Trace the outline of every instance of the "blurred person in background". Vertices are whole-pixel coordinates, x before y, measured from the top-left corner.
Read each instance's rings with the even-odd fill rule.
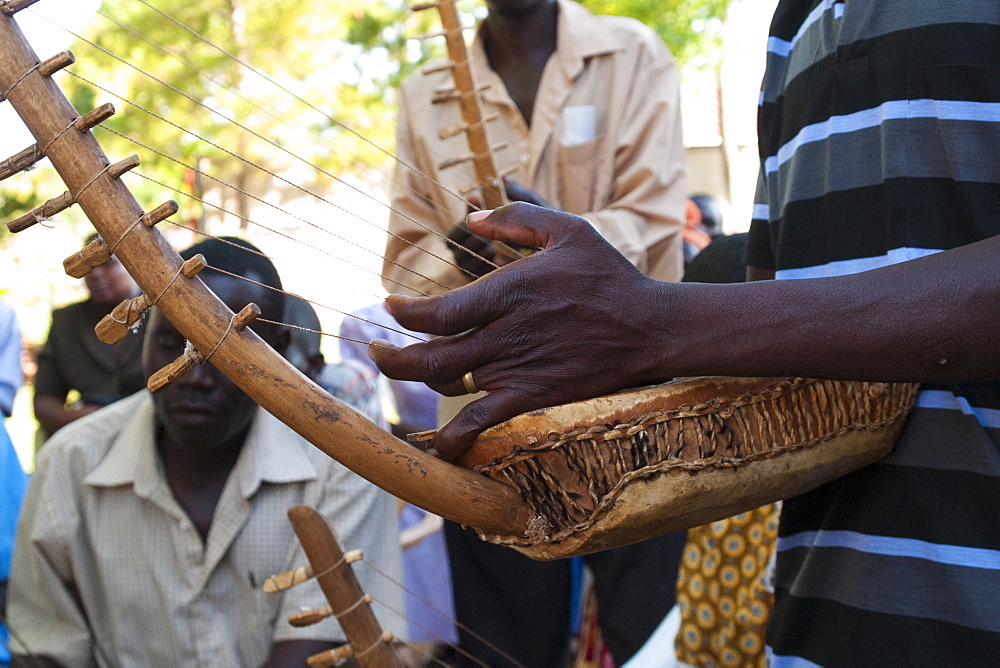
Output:
[[[5,419],[11,415],[15,396],[22,383],[21,352],[22,346],[21,333],[14,309],[4,300],[0,299],[0,666],[7,666],[11,658],[7,646],[7,630],[4,624],[6,603],[7,583],[18,515],[27,484],[27,479],[5,426]]]
[[[38,355],[34,394],[34,412],[41,429],[41,440],[46,439],[67,424],[142,389],[146,385],[141,366],[141,354],[144,328],[114,344],[106,344],[97,338],[94,329],[100,320],[122,301],[138,295],[138,287],[117,258],[113,256],[109,262],[93,268],[84,279],[89,298],[54,310],[47,340]],[[86,243],[96,239],[97,235],[91,235]]]

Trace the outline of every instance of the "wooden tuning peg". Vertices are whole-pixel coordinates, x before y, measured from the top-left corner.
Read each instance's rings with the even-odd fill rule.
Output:
[[[438,134],[439,138],[443,140],[456,136],[467,130],[469,126],[465,123],[456,123],[439,129]]]
[[[5,0],[0,3],[0,12],[8,15],[12,15],[17,12],[30,6],[39,0]]]
[[[204,357],[188,342],[185,352],[168,365],[151,375],[147,382],[147,389],[151,392],[155,392],[180,378],[195,366],[204,362]]]
[[[125,159],[108,167],[108,173],[113,178],[118,178],[127,172],[139,165],[140,161],[138,155],[133,155]]]
[[[37,144],[29,147],[0,163],[0,181],[4,180],[14,175],[27,170],[34,166],[43,156]]]
[[[448,89],[446,90],[441,90],[433,92],[431,99],[432,104],[441,104],[453,100],[459,99],[461,95],[456,89]]]
[[[474,154],[468,153],[442,161],[438,166],[442,170],[467,162],[474,160]]]
[[[293,570],[279,573],[271,576],[266,579],[262,587],[263,592],[274,593],[286,590],[297,585],[307,581],[312,578],[314,574],[311,566],[307,565]]]
[[[94,268],[110,261],[111,253],[104,241],[101,237],[97,237],[78,252],[65,259],[63,263],[65,273],[74,278],[83,278]]]
[[[419,2],[421,3],[416,3],[411,6],[411,10],[415,12],[436,8],[440,6],[440,2]]]
[[[239,331],[246,327],[261,314],[260,308],[255,304],[251,303],[244,307],[239,313],[235,314],[232,320],[232,329]]]
[[[187,278],[192,278],[207,266],[207,262],[202,254],[198,254],[184,262],[181,266],[180,273]]]
[[[303,627],[313,625],[333,615],[333,610],[329,605],[321,608],[306,610],[290,615],[287,620],[290,625],[297,627]]]
[[[114,344],[121,340],[131,331],[135,330],[152,304],[152,300],[144,293],[136,297],[125,300],[118,305],[95,326],[95,332],[99,340],[108,344]]]
[[[351,646],[346,644],[339,647],[308,657],[307,662],[310,668],[330,668],[337,665],[340,662],[349,659],[355,655]]]
[[[179,209],[178,204],[172,200],[168,200],[143,216],[142,223],[147,227],[151,227],[175,214]]]
[[[41,221],[51,217],[71,206],[75,201],[71,193],[67,191],[58,197],[52,199],[28,213],[12,221],[7,224],[8,230],[13,233],[18,233]]]
[[[455,63],[448,61],[445,61],[427,66],[420,71],[424,76],[443,71],[451,70],[455,68]]]
[[[115,109],[112,103],[107,103],[83,115],[74,122],[74,126],[78,131],[83,132],[89,130],[115,114]]]
[[[56,72],[66,67],[75,63],[75,58],[70,51],[64,51],[48,59],[40,64],[38,69],[41,74],[51,77]]]

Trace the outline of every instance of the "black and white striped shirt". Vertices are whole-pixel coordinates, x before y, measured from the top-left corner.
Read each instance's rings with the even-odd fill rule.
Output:
[[[761,171],[748,257],[750,265],[775,269],[778,279],[843,275],[912,259],[1000,234],[1000,2],[992,0],[781,0],[773,20],[759,115]],[[776,602],[768,637],[772,665],[979,665],[1000,661],[1000,383],[923,385],[916,409],[893,453],[878,463],[787,502],[782,513],[776,572]]]

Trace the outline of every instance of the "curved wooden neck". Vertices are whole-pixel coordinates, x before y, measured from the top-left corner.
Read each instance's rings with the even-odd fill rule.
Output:
[[[332,458],[396,496],[443,517],[492,532],[515,535],[524,534],[531,513],[513,488],[437,459],[403,443],[315,385],[282,358],[250,330],[232,327],[234,314],[195,276],[181,274],[181,258],[154,226],[143,223],[144,211],[123,183],[88,128],[81,131],[72,125],[80,116],[47,73],[11,16],[0,12],[0,94],[9,90],[8,99],[98,232],[147,295],[196,349],[261,405]]]

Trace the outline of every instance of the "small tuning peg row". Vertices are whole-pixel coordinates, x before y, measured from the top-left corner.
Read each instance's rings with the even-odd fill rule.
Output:
[[[56,72],[66,67],[75,63],[75,58],[70,51],[63,51],[48,59],[40,64],[38,69],[41,74],[51,77]]]
[[[333,615],[333,609],[329,606],[324,606],[326,607],[307,610],[302,611],[289,616],[287,622],[294,627],[303,627],[313,625]]]
[[[14,220],[7,223],[8,230],[13,233],[17,233],[27,229],[37,223],[53,216],[64,210],[75,203],[75,200],[71,193],[67,191],[61,195],[50,200],[26,214]]]
[[[344,553],[344,562],[347,564],[351,564],[357,561],[361,561],[363,558],[363,551],[359,549],[357,550],[351,550]]]
[[[509,176],[517,171],[520,168],[516,165],[513,165],[498,171],[497,176],[501,181],[504,177]]]
[[[78,131],[83,132],[91,129],[116,113],[114,105],[110,103],[106,103],[82,116],[75,121],[73,125]]]
[[[44,157],[36,143],[0,163],[0,181],[4,180],[18,173],[28,170]]]
[[[330,668],[354,656],[354,651],[350,645],[345,644],[339,647],[308,657],[307,662],[310,668]]]
[[[434,9],[440,6],[440,2],[419,2],[421,3],[416,3],[411,6],[411,11],[417,12],[426,10],[430,9]]]
[[[438,164],[438,168],[443,170],[460,164],[474,160],[474,154],[468,153],[456,157],[445,160]]]
[[[504,149],[508,148],[510,144],[508,141],[501,141],[491,146],[490,149],[494,153]]]
[[[263,592],[274,593],[286,590],[297,585],[307,581],[314,576],[313,570],[311,566],[307,565],[292,570],[279,573],[271,576],[266,579],[262,587]]]
[[[9,15],[11,15],[34,4],[37,0],[5,0],[0,3],[0,12]]]
[[[152,300],[145,293],[136,297],[124,300],[100,321],[95,327],[95,332],[99,340],[108,344],[113,344],[123,339],[128,333],[136,328],[148,310],[153,304]]]
[[[63,265],[66,274],[74,278],[83,278],[94,268],[111,260],[111,252],[102,238],[98,237],[89,243],[82,249],[64,260]]]

